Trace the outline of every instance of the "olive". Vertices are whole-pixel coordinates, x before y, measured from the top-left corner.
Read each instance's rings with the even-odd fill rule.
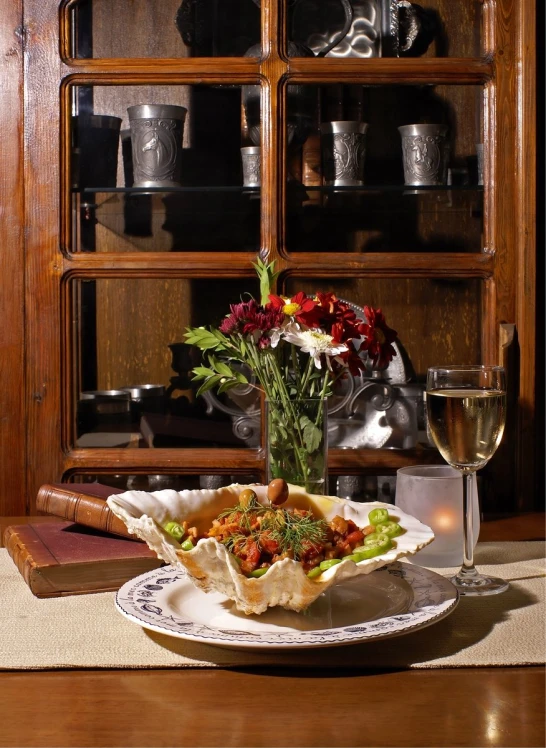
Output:
[[[251,504],[257,500],[257,495],[253,490],[249,488],[244,488],[241,492],[239,496],[239,504],[243,507],[247,508],[251,506]]]
[[[284,503],[288,499],[289,491],[287,482],[283,478],[278,478],[272,480],[269,484],[267,490],[267,496],[271,504],[278,506]]]

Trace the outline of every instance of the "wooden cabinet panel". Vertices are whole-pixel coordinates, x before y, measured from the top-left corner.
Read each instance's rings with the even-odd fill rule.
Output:
[[[196,290],[203,299],[203,323],[215,321],[237,297],[232,292],[255,282],[252,264],[258,245],[263,257],[276,260],[282,283],[335,289],[358,303],[382,306],[409,352],[419,378],[438,356],[496,361],[501,357],[500,325],[515,325],[515,354],[510,356],[514,427],[503,445],[503,463],[515,465],[511,477],[493,463],[487,475],[487,502],[498,500],[506,510],[536,507],[535,368],[535,205],[534,0],[495,0],[489,3],[433,0],[425,8],[441,22],[434,42],[418,57],[345,59],[286,57],[286,14],[280,0],[262,0],[262,12],[249,0],[251,19],[232,48],[213,25],[213,12],[200,48],[184,45],[173,20],[180,3],[26,0],[23,5],[2,0],[0,41],[9,73],[2,89],[2,197],[8,195],[9,221],[1,223],[3,277],[10,293],[2,296],[5,402],[1,439],[0,512],[26,512],[40,484],[74,474],[175,474],[179,476],[239,472],[262,474],[264,457],[254,449],[72,449],[71,432],[85,350],[75,343],[79,313],[71,283],[96,280],[95,341],[79,340],[93,347],[100,387],[116,387],[128,379],[145,375],[166,382],[171,375],[168,345],[189,324],[196,324]],[[288,204],[292,177],[306,173],[287,152],[285,86],[315,86],[324,92],[322,116],[373,117],[372,156],[392,150],[390,131],[399,125],[400,89],[416,93],[405,102],[406,113],[437,115],[441,104],[455,136],[451,167],[462,169],[482,141],[485,149],[484,183],[479,205],[459,212],[417,210],[415,221],[419,242],[404,241],[403,216],[396,215],[398,242],[370,243],[374,227],[360,225],[346,245],[330,243],[320,229],[305,242],[290,227],[302,228],[302,214]],[[244,219],[218,223],[219,202],[181,222],[188,232],[177,244],[161,227],[181,204],[163,205],[157,197],[152,240],[129,235],[114,199],[90,207],[87,228],[77,210],[72,217],[70,122],[78,109],[126,118],[126,108],[140,96],[185,105],[189,110],[184,145],[188,155],[198,145],[192,169],[217,164],[217,185],[235,187],[241,181],[239,148],[248,135],[238,102],[240,86],[261,83],[261,197]],[[431,458],[418,450],[357,450],[358,455],[332,451],[333,471],[394,472],[398,466]],[[247,42],[257,30],[260,19],[264,59],[243,57]],[[215,111],[205,105],[199,117],[195,93],[210,86],[221,103]],[[91,226],[95,243],[79,247],[79,237]],[[72,11],[79,7],[81,28],[71,28]],[[124,185],[123,161],[120,156],[116,184]],[[231,154],[220,170],[217,156],[228,149]],[[94,21],[91,35],[84,36],[90,10]],[[202,7],[219,8],[215,0],[207,0]],[[150,304],[133,304],[145,294]],[[222,128],[229,111],[229,132]]]
[[[22,127],[23,105],[21,94],[23,75],[23,47],[25,36],[22,20],[22,2],[1,3],[2,22],[0,26],[0,54],[2,61],[2,84],[0,92],[0,127],[2,134],[0,142],[0,257],[0,270],[3,286],[0,298],[1,333],[0,378],[2,385],[0,431],[0,513],[11,514],[26,510],[26,477],[25,473],[26,453],[25,423],[24,316],[25,297],[24,284],[24,244],[23,131]]]

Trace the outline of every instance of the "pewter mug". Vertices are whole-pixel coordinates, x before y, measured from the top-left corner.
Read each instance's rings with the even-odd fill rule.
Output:
[[[447,180],[447,167],[449,152],[449,147],[447,139],[448,126],[439,124],[410,124],[398,128],[402,138],[402,143],[404,174],[405,185],[421,186],[432,185],[445,185]]]
[[[430,29],[426,28],[430,23],[425,21],[426,13],[423,9],[407,0],[351,0],[352,18],[348,31],[339,39],[338,31],[342,21],[339,10],[334,0],[301,0],[295,7],[293,22],[293,38],[306,44],[316,54],[327,48],[326,56],[340,58],[353,58],[397,57],[407,54],[421,54],[431,41]]]
[[[258,146],[246,146],[241,148],[241,152],[243,175],[243,185],[249,187],[256,187],[260,186],[261,180],[261,148]]]
[[[321,124],[323,167],[325,184],[340,186],[358,186],[364,184],[365,136],[368,127],[367,123],[356,121],[334,121]]]
[[[160,384],[140,384],[122,387],[122,390],[129,393],[132,417],[134,422],[138,423],[142,415],[148,413],[152,413],[161,414],[165,412],[165,386]]]
[[[134,181],[133,186],[147,188],[180,186],[181,172],[182,141],[184,124],[187,111],[185,107],[173,105],[139,105],[128,107],[131,135]]]

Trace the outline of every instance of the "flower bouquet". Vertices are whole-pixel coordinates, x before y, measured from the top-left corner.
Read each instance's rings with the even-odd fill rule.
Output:
[[[221,393],[243,384],[257,387],[265,395],[268,479],[281,478],[310,492],[321,494],[326,492],[327,460],[327,442],[326,403],[338,379],[349,374],[356,375],[364,371],[385,369],[396,353],[392,344],[397,332],[388,326],[380,309],[364,307],[365,320],[358,319],[353,309],[330,292],[318,292],[311,298],[301,291],[289,298],[270,292],[278,274],[274,272],[274,263],[265,263],[259,258],[254,265],[260,281],[261,298],[259,302],[251,296],[231,306],[230,311],[218,327],[188,328],[184,336],[187,343],[195,345],[206,353],[207,363],[193,368],[194,381],[201,381],[197,395],[214,388]],[[242,369],[241,363],[253,376],[251,382]]]

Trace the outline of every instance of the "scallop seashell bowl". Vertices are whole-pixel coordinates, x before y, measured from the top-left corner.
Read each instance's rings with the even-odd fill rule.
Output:
[[[176,568],[184,570],[196,586],[206,592],[216,591],[234,601],[237,609],[247,614],[261,614],[269,607],[280,606],[289,610],[302,611],[330,587],[361,574],[367,574],[400,558],[413,555],[434,540],[434,534],[431,529],[393,505],[379,502],[358,503],[336,497],[308,494],[301,488],[289,484],[289,495],[284,507],[311,508],[315,516],[330,521],[336,515],[352,520],[361,529],[369,524],[368,515],[372,509],[382,507],[401,525],[405,532],[395,538],[395,546],[381,555],[356,563],[348,558],[324,571],[317,579],[309,579],[300,563],[287,558],[273,564],[264,575],[258,578],[249,578],[242,573],[236,561],[223,544],[212,538],[200,539],[192,550],[184,551],[176,540],[162,529],[168,521],[181,522],[185,520],[202,534],[206,533],[220,512],[237,504],[239,495],[244,488],[252,488],[261,504],[268,505],[267,486],[233,484],[219,489],[185,490],[179,492],[167,489],[153,492],[129,491],[111,496],[107,500],[108,506],[126,525],[130,532],[146,542],[159,558]]]

